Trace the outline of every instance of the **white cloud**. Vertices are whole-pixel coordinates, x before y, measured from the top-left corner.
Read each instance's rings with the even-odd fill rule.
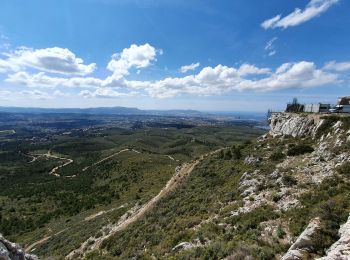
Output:
[[[19,93],[35,99],[46,99],[68,95],[57,89],[65,87],[72,88],[81,88],[79,95],[83,97],[107,97],[116,98],[147,94],[155,98],[169,98],[181,95],[218,95],[232,91],[270,91],[291,88],[301,88],[316,87],[338,83],[342,75],[341,73],[349,68],[348,62],[338,63],[334,61],[327,64],[324,68],[320,69],[312,62],[303,61],[295,63],[285,63],[274,70],[264,67],[259,67],[253,64],[245,63],[238,67],[230,67],[219,64],[215,67],[206,67],[195,74],[179,77],[170,77],[160,80],[146,81],[127,80],[130,68],[134,68],[138,71],[151,65],[152,61],[156,60],[156,49],[147,43],[139,46],[133,44],[118,54],[114,55],[107,67],[112,73],[104,78],[81,76],[66,77],[50,75],[43,71],[33,73],[23,70],[16,71],[8,75],[5,81],[9,83],[28,86],[32,89]],[[267,44],[265,49],[271,51],[273,44],[277,38],[273,38]],[[36,89],[39,88],[52,88],[57,90],[47,93]],[[200,63],[195,63],[187,66],[186,70],[198,67]],[[8,66],[8,60],[2,60],[0,68]],[[3,92],[2,96],[11,94]]]
[[[54,96],[59,97],[66,97],[70,95],[59,90],[55,90],[53,93]]]
[[[244,63],[246,64],[241,65],[237,72],[241,76],[253,75],[266,74],[270,74],[271,72],[272,71],[268,68],[259,68],[254,65],[248,64]]]
[[[0,100],[9,100],[13,97],[13,93],[9,91],[5,90],[0,90]]]
[[[198,61],[197,63],[193,63],[189,65],[182,66],[179,70],[181,73],[186,73],[186,72],[194,70],[200,66],[200,64]]]
[[[277,52],[275,48],[275,44],[274,46],[275,41],[279,38],[275,37],[273,38],[266,43],[265,48],[264,48],[268,55],[268,56],[272,56],[276,54]]]
[[[137,89],[141,88],[148,92],[151,97],[160,98],[168,98],[183,94],[196,95],[216,95],[225,93],[231,91],[242,91],[246,90],[265,91],[277,90],[289,88],[303,88],[323,86],[329,84],[334,83],[338,81],[338,75],[325,72],[316,68],[315,63],[302,61],[298,63],[289,63],[283,64],[272,73],[267,69],[259,69],[252,65],[243,65],[238,69],[221,65],[214,67],[208,67],[204,68],[196,75],[192,75],[181,78],[167,78],[163,80],[150,82],[126,81],[125,83],[128,87]],[[256,79],[252,79],[248,76],[254,74],[266,74],[267,76]]]
[[[26,68],[33,68],[42,71],[46,72],[63,74],[68,75],[76,75],[83,76],[91,73],[96,69],[96,64],[94,63],[87,65],[84,64],[82,59],[76,57],[74,53],[67,49],[55,47],[51,48],[41,49],[36,49],[26,48],[22,47],[8,53],[4,53],[5,59],[0,59],[0,71],[16,71],[23,70]]]
[[[138,94],[138,93],[134,91],[126,93],[116,91],[111,88],[102,88],[104,87],[94,90],[96,91],[82,90],[79,94],[79,95],[84,97],[85,98],[89,98],[98,97],[107,98],[126,97],[134,96]]]
[[[125,76],[129,74],[129,69],[133,67],[138,69],[143,68],[150,66],[152,61],[156,60],[156,49],[152,46],[147,43],[143,45],[137,45],[133,44],[128,48],[122,49],[124,50],[120,53],[112,55],[112,60],[107,64],[107,69],[113,72],[112,76],[114,80],[118,80]]]
[[[51,77],[41,73],[33,75],[24,72],[20,72],[9,76],[7,82],[17,83],[21,83],[31,87],[77,87],[84,88],[79,94],[84,97],[123,97],[133,95],[144,91],[154,98],[168,98],[180,95],[219,95],[231,91],[243,91],[247,90],[262,91],[270,91],[291,88],[305,88],[322,86],[338,82],[339,74],[327,72],[317,68],[313,62],[302,61],[297,63],[286,63],[281,65],[274,71],[268,68],[259,68],[250,64],[244,64],[237,68],[220,65],[213,67],[204,67],[198,74],[175,78],[170,77],[162,80],[152,81],[142,81],[128,80],[124,78],[111,81],[111,76],[105,79],[91,78],[72,78],[68,79]],[[84,89],[88,87],[92,88],[92,90]]]
[[[48,93],[40,91],[41,90],[25,90],[18,93],[19,94],[25,96],[31,99],[41,100],[45,100],[52,99],[52,95],[51,97]]]
[[[281,15],[278,15],[276,16],[264,21],[261,25],[264,29],[273,28],[276,23],[281,19]]]
[[[332,61],[327,63],[326,64],[324,68],[324,69],[329,70],[331,70],[339,72],[349,71],[350,69],[350,62],[340,62]]]
[[[276,28],[278,27],[285,28],[299,25],[308,21],[314,18],[327,11],[332,5],[336,4],[340,0],[311,0],[307,5],[304,10],[297,8],[291,13],[284,17],[278,15],[274,17],[263,22],[261,25],[264,29]]]
[[[0,73],[7,73],[9,71],[17,71],[21,68],[18,65],[11,63],[6,60],[0,59]]]
[[[36,74],[32,74],[22,71],[14,74],[10,74],[5,81],[11,83],[24,85],[30,87],[42,87],[46,88],[65,87],[78,87],[91,88],[97,87],[102,85],[103,80],[97,78],[91,77],[79,77],[67,78],[55,77],[49,76],[42,72]]]

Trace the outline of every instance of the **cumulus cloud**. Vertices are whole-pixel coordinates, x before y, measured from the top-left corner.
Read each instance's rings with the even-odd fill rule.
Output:
[[[349,71],[350,69],[350,62],[340,62],[332,61],[327,63],[326,64],[324,68],[324,69],[329,70],[331,70],[339,72]]]
[[[348,62],[338,63],[334,61],[327,64],[322,68],[318,68],[313,62],[304,61],[293,63],[285,63],[275,69],[257,66],[253,64],[245,63],[237,67],[224,66],[220,64],[214,67],[205,67],[197,73],[180,77],[169,77],[159,80],[148,80],[142,81],[130,80],[126,77],[132,67],[138,70],[148,67],[156,60],[157,50],[147,43],[143,45],[132,45],[118,54],[113,55],[112,59],[108,64],[106,68],[112,72],[104,78],[100,78],[88,76],[70,76],[50,75],[47,71],[31,72],[21,70],[10,73],[5,80],[8,83],[27,86],[32,89],[19,93],[35,99],[45,99],[66,96],[65,92],[61,92],[58,88],[81,88],[79,95],[88,98],[97,97],[102,98],[111,97],[109,98],[126,97],[147,94],[151,97],[158,98],[169,98],[181,95],[218,95],[232,91],[270,91],[291,88],[300,88],[317,87],[337,83],[343,72],[349,68]],[[271,50],[276,37],[266,44],[266,50]],[[43,88],[54,89],[49,94],[36,88]],[[198,67],[199,63],[190,64],[186,69]],[[6,67],[9,60],[5,60],[0,66]],[[57,70],[66,66],[56,66]],[[9,94],[4,92],[2,96]]]
[[[126,86],[137,89],[141,88],[148,92],[151,97],[160,98],[168,98],[183,94],[196,95],[216,95],[225,93],[231,91],[242,91],[246,90],[265,91],[277,90],[289,88],[301,88],[323,86],[338,81],[338,75],[332,73],[328,73],[316,68],[315,63],[303,61],[298,63],[287,63],[283,64],[273,72],[266,68],[260,69],[252,65],[244,64],[238,69],[231,67],[220,65],[213,67],[205,67],[197,74],[179,78],[167,78],[163,80],[150,82],[128,81],[125,82]],[[251,78],[252,75],[265,75],[265,77]]]
[[[179,71],[182,73],[186,73],[186,72],[194,70],[200,66],[200,64],[198,61],[197,63],[193,63],[189,65],[185,65],[180,68]]]
[[[69,78],[55,77],[49,76],[42,72],[36,74],[32,74],[22,71],[14,74],[10,74],[7,79],[5,79],[6,82],[23,85],[30,87],[36,87],[53,88],[62,86],[65,87],[78,87],[91,88],[98,87],[102,85],[103,80],[93,77],[75,77]]]
[[[280,27],[284,29],[292,26],[296,26],[306,22],[314,18],[327,11],[332,5],[336,4],[340,0],[311,0],[303,10],[302,9],[296,8],[293,12],[288,15],[284,17],[278,15],[270,19],[264,21],[261,25],[264,29],[268,29]]]
[[[232,91],[243,91],[247,90],[264,91],[269,91],[290,88],[302,88],[323,86],[329,84],[337,82],[339,75],[317,68],[313,62],[302,61],[297,63],[286,63],[281,65],[274,71],[268,68],[260,68],[250,64],[244,64],[237,68],[220,65],[213,67],[205,67],[197,74],[181,77],[169,77],[161,80],[151,81],[138,81],[121,78],[117,81],[110,81],[110,76],[104,79],[92,78],[72,78],[68,79],[51,77],[41,73],[33,75],[23,72],[12,75],[7,79],[8,82],[24,84],[31,87],[50,87],[54,86],[67,87],[78,87],[85,88],[90,87],[92,90],[83,89],[79,94],[84,97],[124,97],[145,91],[150,96],[156,98],[168,98],[180,95],[217,95]]]
[[[0,71],[4,72],[7,71],[16,71],[23,70],[26,68],[33,68],[41,71],[69,75],[76,75],[83,76],[91,73],[96,69],[96,64],[92,63],[87,65],[83,63],[84,61],[80,58],[76,57],[74,53],[67,49],[63,48],[53,47],[54,48],[36,49],[26,48],[22,47],[8,53],[4,53],[5,58],[0,60]]]
[[[85,98],[89,98],[98,97],[107,98],[124,97],[128,97],[137,95],[138,93],[134,91],[126,93],[120,92],[117,91],[111,88],[105,88],[101,87],[103,88],[99,88],[94,91],[84,90],[80,91],[79,95]]]
[[[18,93],[19,94],[28,97],[31,99],[42,100],[52,99],[52,96],[45,92],[38,90],[25,90]]]
[[[138,68],[136,69],[144,68],[148,67],[156,58],[156,49],[152,46],[147,43],[143,45],[138,45],[132,44],[129,48],[125,48],[122,52],[113,55],[111,61],[107,64],[107,69],[113,72],[112,79],[118,80],[123,77],[129,74],[129,69],[133,67]]]

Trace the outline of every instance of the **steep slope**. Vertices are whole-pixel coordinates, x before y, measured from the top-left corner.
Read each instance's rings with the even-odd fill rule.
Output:
[[[159,201],[157,205],[142,218],[105,240],[98,249],[86,255],[86,259],[134,258],[187,259],[201,258],[213,259],[271,259],[275,258],[292,259],[315,258],[325,256],[327,249],[333,252],[347,240],[338,237],[338,230],[341,224],[346,222],[350,209],[350,196],[349,134],[350,118],[342,116],[301,115],[280,113],[272,115],[270,123],[271,131],[254,142],[228,148],[198,164],[182,185]],[[346,252],[342,252],[342,259],[347,257]]]

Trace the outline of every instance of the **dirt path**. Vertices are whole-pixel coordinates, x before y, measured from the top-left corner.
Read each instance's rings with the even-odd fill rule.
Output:
[[[103,210],[89,216],[84,219],[84,221],[90,221],[94,219],[99,216],[103,215],[107,213],[109,213],[118,209],[124,208],[126,205],[124,204],[118,207],[107,210]]]
[[[65,161],[64,163],[53,168],[49,173],[51,175],[53,175],[57,177],[61,177],[57,172],[60,168],[64,167],[74,162],[73,160],[68,158],[62,157],[57,156],[52,154],[51,151],[52,147],[47,153],[43,154],[35,154],[37,155],[25,154],[23,153],[25,156],[30,157],[33,159],[27,163],[32,163],[34,162],[41,157],[45,157],[57,159]],[[73,176],[66,176],[64,177],[70,178],[75,177],[75,175],[71,175]]]
[[[49,174],[57,177],[61,177],[57,172],[60,168],[64,167],[74,162],[72,159],[56,156],[51,154],[51,148],[47,153],[42,156],[45,156],[51,158],[53,158],[66,161],[66,162],[53,168],[50,172]]]
[[[123,215],[120,219],[117,224],[110,224],[106,226],[101,229],[102,236],[98,237],[91,237],[87,240],[81,244],[80,248],[77,249],[69,253],[66,257],[66,259],[76,259],[83,258],[87,253],[100,248],[102,242],[109,238],[118,232],[124,230],[131,224],[137,221],[143,217],[147,212],[154,208],[157,203],[168,194],[172,191],[180,184],[182,180],[186,178],[200,162],[210,155],[214,154],[226,148],[222,148],[204,155],[200,157],[200,158],[189,163],[185,163],[180,167],[176,167],[174,176],[169,180],[165,186],[158,194],[145,204],[131,213]]]
[[[98,165],[107,160],[115,156],[127,151],[133,151],[135,150],[126,149],[122,149],[124,150],[120,150],[120,151],[113,154],[98,161],[89,166],[86,167],[82,169],[83,172],[94,166]],[[135,152],[139,153],[138,151]]]
[[[60,234],[68,229],[67,227],[66,229],[64,229],[52,235],[49,235],[31,244],[26,247],[25,248],[25,252],[29,252],[35,250],[35,247],[46,242],[47,241],[53,236],[59,235]]]

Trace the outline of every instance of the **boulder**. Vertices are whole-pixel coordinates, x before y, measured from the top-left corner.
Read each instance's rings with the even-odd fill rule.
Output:
[[[339,228],[339,233],[340,237],[338,241],[333,244],[327,251],[327,252],[326,256],[318,259],[327,260],[346,260],[350,259],[350,215],[346,223]]]
[[[320,226],[320,219],[318,218],[314,218],[316,219],[311,220],[307,227],[306,228],[292,245],[287,252],[282,258],[282,260],[290,260],[307,259],[308,253],[314,245],[314,243],[313,236]]]
[[[34,255],[28,254],[26,254],[23,248],[17,244],[11,242],[7,240],[0,234],[0,259],[3,260],[38,260],[38,257]]]

